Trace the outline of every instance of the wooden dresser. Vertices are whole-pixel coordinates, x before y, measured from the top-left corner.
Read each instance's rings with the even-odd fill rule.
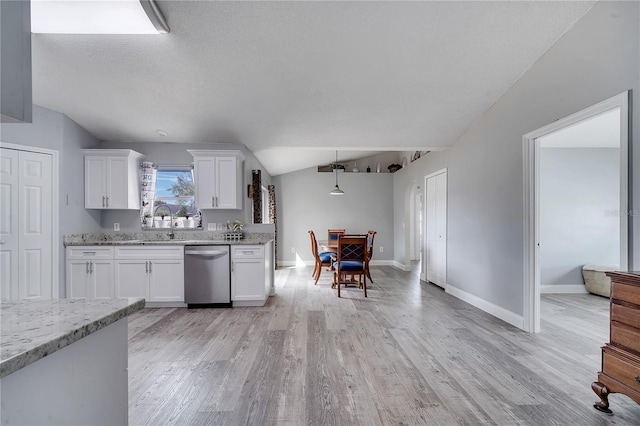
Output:
[[[611,279],[612,284],[610,302],[610,340],[602,349],[602,363],[601,370],[598,374],[598,381],[592,383],[591,388],[601,399],[593,406],[603,412],[610,413],[608,395],[612,393],[619,393],[624,394],[640,404],[640,272],[632,272],[626,273],[612,272],[607,274]]]

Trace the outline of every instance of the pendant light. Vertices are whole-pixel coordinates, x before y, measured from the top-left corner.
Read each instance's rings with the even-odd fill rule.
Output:
[[[338,152],[336,149],[336,161],[332,166],[334,174],[335,174],[336,182],[335,188],[330,192],[330,195],[344,195],[344,191],[339,188],[338,181],[338,173],[337,169],[338,163]]]

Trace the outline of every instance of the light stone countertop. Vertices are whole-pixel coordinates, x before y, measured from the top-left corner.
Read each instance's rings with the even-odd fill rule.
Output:
[[[78,299],[59,299],[39,301],[2,302],[0,306],[0,379],[117,321],[144,307],[146,301],[142,298],[130,298],[128,299],[92,300]]]
[[[73,246],[102,245],[108,246],[123,245],[127,246],[152,245],[260,245],[265,244],[274,239],[273,234],[267,233],[245,233],[244,239],[236,240],[225,240],[222,232],[195,231],[175,231],[175,239],[169,239],[168,232],[163,232],[157,231],[151,232],[130,233],[119,232],[115,233],[75,234],[70,234],[64,235],[63,242],[65,246]]]

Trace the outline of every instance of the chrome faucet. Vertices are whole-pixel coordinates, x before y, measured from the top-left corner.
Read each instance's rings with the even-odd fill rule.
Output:
[[[153,218],[154,217],[155,217],[159,209],[164,207],[165,209],[169,211],[170,223],[170,230],[168,234],[169,239],[172,240],[175,238],[174,228],[173,219],[171,211],[169,207],[163,204],[157,206],[154,210]],[[154,228],[155,226],[155,220],[154,222]]]

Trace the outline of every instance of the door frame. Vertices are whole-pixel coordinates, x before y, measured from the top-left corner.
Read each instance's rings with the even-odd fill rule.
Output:
[[[540,229],[539,192],[540,186],[539,177],[540,156],[538,138],[576,124],[584,120],[598,115],[616,108],[620,108],[620,261],[620,270],[627,270],[629,263],[628,236],[628,192],[629,182],[628,168],[629,108],[629,101],[630,91],[626,91],[524,135],[523,140],[523,174],[524,196],[524,290],[523,329],[528,332],[540,333],[540,261],[539,238]]]
[[[447,199],[446,203],[447,207],[445,217],[445,229],[447,229],[447,234],[445,239],[446,251],[448,251],[448,173],[448,168],[444,168],[436,171],[425,176],[423,180],[423,188],[422,193],[423,197],[422,202],[422,238],[421,257],[420,279],[423,281],[427,281],[427,265],[426,256],[427,250],[426,246],[427,242],[427,215],[426,211],[427,205],[427,180],[440,174],[445,174],[445,178],[447,191],[446,193]],[[446,290],[448,279],[447,262],[448,264],[448,255],[445,261],[444,275],[445,287]]]
[[[51,289],[52,299],[60,299],[59,255],[60,249],[58,248],[59,234],[59,152],[56,150],[10,143],[0,142],[0,148],[12,149],[13,150],[30,152],[48,155],[52,155],[52,212],[51,216],[52,220],[52,287]]]

